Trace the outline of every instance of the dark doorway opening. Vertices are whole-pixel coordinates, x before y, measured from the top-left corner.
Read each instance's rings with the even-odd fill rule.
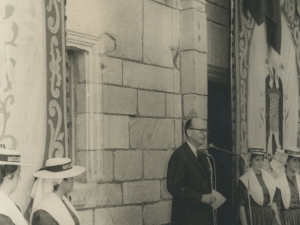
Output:
[[[213,143],[216,147],[232,152],[232,126],[231,103],[231,88],[229,82],[223,83],[219,82],[209,81],[208,84],[208,128],[209,132],[208,137],[208,144]],[[217,191],[221,193],[227,199],[225,203],[217,210],[217,220],[218,224],[230,225],[234,223],[233,213],[235,209],[232,203],[232,179],[233,173],[232,162],[233,158],[231,154],[213,149],[209,149],[209,153],[214,157],[216,166],[216,175]]]

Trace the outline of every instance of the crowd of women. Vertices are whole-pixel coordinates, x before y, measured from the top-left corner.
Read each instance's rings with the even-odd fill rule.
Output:
[[[74,208],[65,196],[65,195],[73,190],[73,177],[82,174],[85,170],[85,168],[80,166],[72,166],[71,160],[67,158],[54,158],[46,160],[45,167],[34,173],[35,181],[31,193],[33,201],[29,224],[34,225],[57,225],[61,224],[66,225],[80,225],[80,219],[75,209]],[[28,225],[28,224],[20,210],[12,201],[9,196],[16,188],[21,177],[20,176],[21,166],[30,166],[21,163],[21,155],[18,151],[0,148],[0,225]]]
[[[299,174],[300,154],[300,149],[295,147],[288,147],[282,152],[285,156],[285,162],[281,162],[285,167],[276,179],[268,172],[263,169],[265,156],[264,148],[258,147],[254,147],[248,149],[249,157],[249,168],[245,174],[239,178],[238,187],[238,195],[239,215],[240,221],[242,225],[300,225],[300,201],[299,197],[300,189],[300,178]]]

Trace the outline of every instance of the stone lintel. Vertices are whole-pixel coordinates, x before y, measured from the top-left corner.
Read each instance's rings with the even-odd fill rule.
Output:
[[[204,12],[205,14],[206,10],[206,4],[207,4],[205,0],[183,0],[181,3],[181,8],[182,10],[193,9],[197,10],[199,12]]]

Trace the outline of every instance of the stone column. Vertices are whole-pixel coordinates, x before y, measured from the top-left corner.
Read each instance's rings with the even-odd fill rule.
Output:
[[[183,114],[185,119],[195,117],[207,120],[207,46],[207,27],[206,4],[206,0],[182,0],[181,5],[181,68],[182,82],[181,89],[183,97]]]

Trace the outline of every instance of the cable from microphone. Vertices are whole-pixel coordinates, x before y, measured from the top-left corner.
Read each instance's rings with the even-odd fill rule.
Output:
[[[208,157],[212,158],[214,168],[213,169],[209,159],[207,158],[208,163],[210,168],[210,176],[211,184],[212,194],[214,189],[216,192],[216,169],[214,157],[208,153],[205,152],[205,155]],[[217,225],[217,210],[215,209],[213,209],[213,221],[214,225]],[[214,176],[213,175],[213,171],[215,172]],[[214,177],[214,179],[212,178]]]
[[[241,157],[243,160],[245,164],[247,177],[248,182],[247,183],[247,190],[248,202],[250,218],[250,224],[253,225],[252,214],[252,209],[250,199],[250,190],[249,186],[250,188],[249,179],[249,166],[247,166],[247,162],[244,156],[240,154],[234,153],[227,150],[216,147],[214,144],[210,143],[209,146],[209,148],[215,149],[232,155]]]

